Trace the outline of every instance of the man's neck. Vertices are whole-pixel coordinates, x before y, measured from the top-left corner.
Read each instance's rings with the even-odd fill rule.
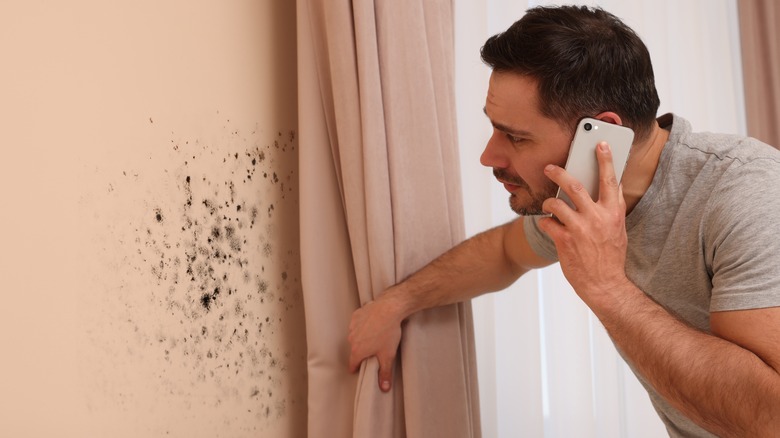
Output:
[[[622,180],[623,192],[627,208],[627,214],[633,210],[652,183],[653,177],[657,168],[662,150],[669,137],[670,132],[662,128],[657,123],[649,137],[641,143],[634,144],[624,172],[624,176]]]

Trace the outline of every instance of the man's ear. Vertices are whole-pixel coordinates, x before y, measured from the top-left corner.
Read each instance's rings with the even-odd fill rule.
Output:
[[[602,112],[593,118],[609,123],[617,125],[623,125],[622,120],[619,115],[613,112],[606,111],[608,112]]]

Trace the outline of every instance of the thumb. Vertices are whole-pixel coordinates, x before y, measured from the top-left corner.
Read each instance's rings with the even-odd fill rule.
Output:
[[[392,385],[392,381],[394,357],[387,358],[379,358],[379,362],[378,381],[380,389],[384,392],[390,391]]]

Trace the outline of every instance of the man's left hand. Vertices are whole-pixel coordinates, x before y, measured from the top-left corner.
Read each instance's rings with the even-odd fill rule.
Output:
[[[626,205],[620,185],[614,171],[611,151],[604,141],[595,148],[599,165],[599,199],[594,201],[581,183],[559,166],[549,165],[545,168],[545,174],[565,192],[576,206],[576,210],[572,209],[562,199],[550,198],[543,203],[543,211],[553,214],[555,218],[543,218],[538,226],[553,239],[557,250],[562,271],[578,295],[594,310],[608,305],[615,297],[610,292],[619,290],[629,281],[625,274],[625,264],[627,245],[625,222]]]

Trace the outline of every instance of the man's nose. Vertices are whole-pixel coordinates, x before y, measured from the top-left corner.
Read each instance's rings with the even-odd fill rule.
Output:
[[[484,166],[494,168],[505,168],[509,166],[509,163],[505,153],[503,152],[501,142],[498,137],[498,133],[494,132],[490,139],[488,141],[483,152],[480,157],[480,163]]]

